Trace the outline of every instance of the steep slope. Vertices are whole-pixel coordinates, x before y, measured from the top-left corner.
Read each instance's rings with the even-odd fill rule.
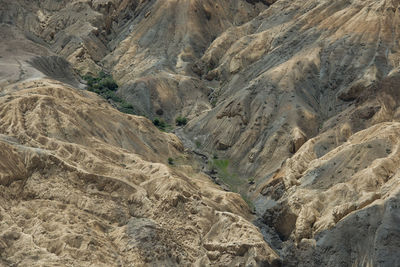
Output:
[[[252,218],[247,205],[238,194],[223,191],[206,177],[191,166],[194,162],[190,154],[185,153],[181,142],[175,135],[161,132],[146,118],[121,113],[96,94],[77,88],[83,86],[71,66],[77,67],[73,61],[68,62],[48,43],[24,31],[22,26],[7,19],[20,22],[31,18],[33,3],[8,1],[1,8],[22,4],[21,15],[14,15],[3,9],[1,19],[8,23],[0,24],[1,39],[0,46],[0,192],[0,266],[40,266],[44,265],[81,266],[129,266],[133,264],[143,266],[212,265],[229,266],[237,264],[279,266],[281,260],[264,240],[260,231],[249,222]],[[66,3],[48,1],[46,8],[59,16],[59,7]],[[173,167],[167,164],[169,156],[178,162]]]
[[[1,202],[0,250],[2,261],[4,265],[35,266],[47,265],[114,266],[137,264],[172,266],[195,264],[199,265],[264,264],[279,264],[279,258],[265,242],[259,230],[245,219],[250,219],[246,203],[236,194],[222,191],[205,176],[184,165],[171,168],[166,166],[167,157],[186,158],[181,142],[174,135],[161,132],[147,119],[120,113],[103,100],[91,93],[75,89],[53,80],[38,79],[16,84],[16,92],[0,97],[0,170]]]
[[[343,144],[321,157],[316,154],[315,145],[321,138],[315,138],[306,143],[292,158],[287,160],[283,166],[265,186],[261,187],[260,208],[264,209],[263,218],[264,222],[275,229],[283,243],[277,242],[276,246],[282,248],[286,265],[299,266],[299,260],[302,266],[332,266],[354,264],[358,266],[397,266],[400,262],[399,229],[399,171],[398,166],[399,122],[388,122],[378,124],[353,135]],[[298,247],[291,247],[293,241]]]
[[[118,93],[149,118],[162,117],[171,123],[177,115],[189,117],[189,125],[175,131],[188,149],[194,150],[204,162],[199,164],[213,176],[225,176],[224,182],[253,199],[258,217],[257,223],[268,242],[282,257],[284,266],[395,266],[400,264],[398,203],[399,199],[398,159],[399,85],[399,1],[347,0],[210,1],[190,0],[119,1],[115,0],[53,1],[19,1],[3,0],[0,9],[3,36],[0,81],[3,94],[14,94],[32,84],[13,84],[24,79],[47,77],[78,87],[83,87],[73,69],[94,74],[103,69],[111,71],[120,86]],[[115,123],[121,120],[131,126],[125,119],[103,114],[104,119],[94,125],[86,122],[108,107],[104,101],[99,110],[93,110],[90,117],[82,119],[80,114],[72,114],[71,124],[84,126],[76,133],[51,128],[58,120],[43,126],[66,133],[57,137],[61,142],[77,144],[93,157],[101,157],[91,151],[98,146],[126,149],[144,161],[165,163],[167,157],[188,157],[182,151],[182,144],[173,135],[153,137],[146,133],[136,146],[130,140],[141,134]],[[212,237],[217,233],[228,238],[236,230],[221,228],[225,223],[220,221],[206,236],[210,242],[199,245],[199,254],[190,252],[185,245],[178,263],[183,264],[202,258],[198,264],[228,264],[255,259],[259,264],[266,260],[271,263],[277,256],[263,243],[261,251],[253,252],[259,241],[243,247],[253,247],[243,254],[241,248],[232,253],[228,248],[221,248]],[[217,190],[214,194],[202,194],[216,211],[228,211],[249,219],[245,206],[236,194],[222,193],[201,174],[196,174],[203,190]],[[101,161],[99,171],[82,158],[61,160],[93,174],[120,177],[118,164],[129,165],[121,156],[112,163]],[[47,147],[47,139],[52,132],[43,131],[28,138],[30,146]],[[187,218],[172,208],[167,219],[178,225]],[[172,174],[177,180],[196,172],[188,166]],[[177,257],[168,257],[152,264],[178,264]],[[152,227],[145,222],[138,222],[129,232]],[[231,241],[244,239],[247,245],[252,234],[260,241],[259,231]],[[18,40],[17,57],[10,54],[14,38]],[[218,157],[223,167],[216,173],[212,165]],[[49,80],[37,86],[41,90],[57,82]],[[161,223],[154,214],[146,213],[145,217]],[[10,119],[7,128],[12,129],[18,119]],[[102,140],[86,149],[92,138]],[[18,135],[23,127],[5,135]],[[15,170],[11,176],[19,177],[25,175]],[[226,201],[218,207],[220,193]],[[154,194],[152,201],[159,203],[159,194]],[[7,170],[12,168],[4,167],[4,177],[10,177]],[[146,129],[153,128],[145,119]],[[115,132],[115,128],[123,128],[122,133]],[[61,155],[53,147],[53,155]],[[167,228],[173,233],[180,230]],[[229,255],[245,255],[233,258]]]
[[[172,120],[178,115],[193,117],[210,107],[208,96],[210,89],[206,86],[194,74],[192,70],[193,63],[200,58],[211,42],[230,26],[242,24],[258,14],[266,5],[259,3],[255,5],[242,0],[228,1],[224,0],[212,1],[187,0],[183,1],[169,0],[171,1],[155,1],[151,8],[140,14],[129,24],[129,32],[123,32],[124,38],[122,42],[116,45],[116,49],[105,58],[104,63],[113,73],[117,80],[123,84],[120,90],[121,94],[148,116],[162,116],[168,120]]]
[[[363,96],[369,93],[368,87],[379,86],[380,81],[397,73],[399,57],[397,40],[399,36],[397,27],[399,20],[397,12],[398,3],[390,1],[278,1],[258,17],[243,26],[229,30],[215,40],[198,64],[205,77],[218,80],[220,85],[213,94],[216,102],[215,108],[192,121],[185,131],[193,138],[198,138],[208,150],[226,150],[226,154],[231,157],[244,173],[254,173],[258,176],[263,176],[280,167],[281,163],[299,149],[306,140],[328,130],[336,133],[333,144],[325,144],[326,152],[340,144],[353,133],[370,125],[388,119],[381,114],[385,109],[379,111],[381,104],[378,97],[367,102]],[[347,117],[354,117],[350,122]],[[381,90],[377,87],[376,94]]]
[[[220,85],[213,94],[216,107],[191,121],[184,131],[191,139],[200,142],[205,150],[230,159],[234,167],[245,178],[256,175],[256,184],[249,187],[262,223],[266,224],[265,235],[280,252],[286,266],[322,266],[355,265],[390,266],[400,264],[399,251],[398,203],[399,199],[397,139],[399,96],[399,30],[399,1],[278,1],[259,16],[245,25],[227,31],[213,42],[197,66],[203,78],[218,81]]]
[[[210,107],[207,96],[209,90],[200,80],[192,76],[191,68],[194,62],[199,59],[212,41],[230,26],[242,24],[255,16],[266,7],[265,3],[252,3],[242,0],[229,1],[225,0],[212,1],[188,0],[183,1],[171,0],[143,1],[135,0],[77,1],[23,1],[3,0],[4,4],[0,8],[1,22],[14,25],[25,31],[28,37],[49,47],[54,53],[65,58],[78,70],[83,73],[97,73],[103,68],[110,69],[121,86],[119,93],[132,103],[140,113],[151,117],[163,115],[166,119],[171,120],[178,114],[192,117]]]

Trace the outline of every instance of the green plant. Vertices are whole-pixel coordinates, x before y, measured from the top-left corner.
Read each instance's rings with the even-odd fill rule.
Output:
[[[179,117],[181,116],[177,117],[175,121],[177,126],[182,126],[186,125],[188,121],[186,117]]]
[[[98,94],[107,100],[115,105],[119,111],[129,114],[136,114],[134,107],[116,94],[116,90],[118,89],[118,85],[110,74],[105,73],[104,71],[100,71],[97,77],[94,77],[88,74],[82,76],[82,79],[86,81],[87,85],[87,90],[94,92]]]
[[[153,121],[153,124],[162,131],[165,131],[167,126],[167,125],[164,120],[159,118],[155,118]]]
[[[110,75],[106,74],[103,70],[101,72],[100,70],[98,77],[101,79],[108,77]]]
[[[129,103],[123,100],[122,101],[119,108],[120,111],[128,114],[132,114],[132,115],[136,114],[135,110],[132,104]]]
[[[115,91],[118,87],[117,83],[114,81],[113,77],[109,74],[107,74],[103,71],[101,71],[97,77],[94,77],[88,74],[87,74],[81,77],[87,82],[88,87],[89,91],[91,89],[106,89],[108,90]]]
[[[135,110],[132,104],[129,103],[124,100],[123,100],[120,105],[119,110],[122,112],[129,114],[136,114]]]
[[[174,159],[170,157],[168,159],[168,163],[169,165],[173,165],[174,163]]]
[[[237,174],[230,172],[228,168],[230,163],[228,159],[211,159],[213,160],[209,161],[209,165],[210,169],[213,169],[217,171],[218,175],[218,176],[225,184],[229,186],[232,191],[237,192],[238,192],[239,189],[241,185],[243,185],[244,181],[240,179],[240,178]]]
[[[240,178],[237,174],[236,174],[229,171],[229,167],[230,163],[228,159],[213,159],[209,161],[209,168],[216,171],[218,176],[232,191],[240,194],[243,199],[247,204],[250,210],[254,212],[255,208],[254,204],[252,202],[248,197],[245,192],[244,193],[241,189],[246,181],[241,179]],[[254,177],[247,179],[250,181],[254,181]]]
[[[117,90],[118,88],[118,86],[114,80],[110,76],[102,79],[98,84],[100,89],[107,89],[113,91]]]

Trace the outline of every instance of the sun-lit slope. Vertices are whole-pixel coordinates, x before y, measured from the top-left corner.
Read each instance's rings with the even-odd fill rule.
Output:
[[[248,187],[262,222],[271,228],[266,235],[273,246],[279,249],[285,265],[296,266],[380,265],[390,266],[399,264],[399,227],[398,208],[399,199],[398,162],[399,81],[399,10],[399,1],[278,1],[259,16],[246,24],[226,31],[212,43],[195,67],[202,78],[221,85],[211,94],[216,107],[189,122],[184,133],[201,143],[203,149],[231,159],[231,165],[246,179],[256,174],[255,184]]]
[[[307,142],[296,155],[287,161],[268,183],[260,188],[262,196],[258,199],[261,209],[265,209],[263,216],[264,222],[276,230],[283,241],[292,240],[300,245],[297,251],[285,256],[286,260],[292,264],[300,260],[304,266],[315,266],[324,265],[335,266],[351,262],[360,265],[397,266],[400,262],[399,254],[400,216],[400,188],[399,163],[400,125],[397,121],[378,124],[351,136],[345,143],[319,158],[315,150],[315,144],[320,141],[318,137]]]
[[[173,0],[141,1],[137,0],[73,1],[43,1],[35,2],[4,0],[0,10],[0,22],[15,26],[24,32],[28,37],[36,42],[43,44],[56,54],[65,58],[78,70],[83,74],[88,73],[96,74],[103,68],[111,70],[120,86],[119,94],[125,97],[142,113],[149,116],[162,116],[171,121],[178,115],[193,116],[209,108],[208,96],[209,90],[199,79],[193,77],[192,67],[194,62],[200,58],[211,42],[229,27],[244,24],[268,6],[260,1],[230,0],[187,0],[181,1]]]
[[[228,165],[226,173],[243,184],[253,183],[240,189],[254,200],[261,230],[282,259],[284,266],[399,266],[399,182],[398,178],[399,84],[399,1],[354,0],[202,1],[198,0],[140,1],[133,0],[25,1],[3,0],[0,10],[0,68],[1,161],[0,166],[2,219],[0,250],[5,266],[23,259],[23,265],[30,265],[38,257],[43,261],[85,265],[95,256],[97,265],[144,263],[155,265],[186,265],[197,261],[197,265],[233,265],[240,262],[271,262],[277,257],[262,240],[260,233],[243,218],[250,220],[246,205],[236,194],[224,192],[189,166],[166,166],[169,157],[189,163],[182,144],[174,135],[159,132],[147,119],[119,113],[92,93],[76,90],[53,80],[20,81],[47,76],[80,87],[69,66],[95,75],[102,68],[111,71],[120,86],[118,93],[132,103],[137,110],[151,118],[160,117],[172,123],[178,114],[189,118],[189,124],[177,132],[185,143],[201,155],[217,156]],[[46,215],[53,213],[59,215],[61,207],[69,217],[57,217],[55,226]],[[29,257],[21,252],[23,245],[29,243]],[[208,169],[210,164],[198,163]]]
[[[375,87],[375,94],[379,93],[380,82],[389,76],[395,76],[399,66],[399,16],[398,12],[399,3],[395,1],[277,1],[258,16],[244,25],[229,29],[217,38],[210,46],[195,67],[204,79],[208,79],[215,90],[211,93],[211,98],[216,107],[191,121],[185,132],[193,139],[199,140],[205,149],[211,151],[220,151],[232,159],[243,174],[255,173],[259,177],[265,176],[280,167],[281,163],[299,149],[304,142],[329,128],[336,128],[335,139],[328,147],[326,152],[340,144],[351,134],[373,123],[387,120],[379,115],[380,104],[377,98],[368,102],[368,106],[364,103],[366,94],[370,92],[368,88]],[[350,113],[354,113],[351,122],[345,119]]]
[[[0,97],[0,185],[1,189],[0,202],[0,251],[3,265],[35,266],[49,265],[112,266],[138,264],[171,266],[192,264],[229,266],[238,263],[278,263],[278,257],[264,241],[261,232],[248,221],[250,217],[247,205],[237,194],[222,191],[205,176],[196,172],[189,166],[165,166],[168,157],[185,157],[182,144],[174,135],[161,132],[147,119],[118,112],[102,99],[92,93],[72,88],[58,81],[41,79],[17,84],[20,90]]]
[[[153,1],[152,5],[141,11],[138,16],[129,23],[129,27],[118,36],[119,43],[115,42],[115,50],[105,57],[103,61],[105,65],[112,70],[115,77],[123,85],[118,92],[125,97],[144,113],[150,116],[161,116],[172,121],[177,115],[193,117],[210,107],[208,96],[210,89],[192,72],[192,66],[203,54],[211,42],[227,29],[233,26],[242,24],[254,17],[267,6],[261,3],[251,4],[243,0],[211,0],[187,0],[181,1],[173,0],[165,1]]]

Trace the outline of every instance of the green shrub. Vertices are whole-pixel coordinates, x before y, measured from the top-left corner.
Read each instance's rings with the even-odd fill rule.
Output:
[[[81,77],[84,79],[84,80],[89,82],[89,81],[93,82],[94,81],[94,77],[88,74],[85,75]]]
[[[245,184],[245,180],[242,180],[239,175],[230,171],[228,167],[229,167],[230,163],[228,159],[213,159],[209,161],[209,169],[217,171],[218,178],[234,192],[239,193],[247,204],[253,213],[256,208],[250,199],[242,189],[244,184]],[[254,177],[248,179],[248,183],[254,183]]]
[[[158,128],[163,131],[165,131],[167,126],[167,125],[163,119],[156,118],[153,120],[153,124]]]
[[[174,159],[170,157],[168,159],[168,163],[169,165],[173,165],[174,163]]]
[[[122,108],[133,109],[133,105],[132,104],[125,101],[124,100],[121,104],[121,106]]]
[[[87,82],[87,90],[97,93],[110,102],[112,101],[119,111],[129,114],[136,114],[133,106],[117,95],[115,91],[118,89],[118,85],[110,74],[105,73],[104,71],[100,71],[97,77],[94,77],[90,75],[85,75],[81,78]]]
[[[125,113],[135,115],[136,113],[134,109],[133,105],[123,100],[122,101],[119,107],[119,109],[120,111]]]
[[[118,89],[118,85],[116,83],[112,78],[113,77],[107,77],[103,79],[98,83],[100,89],[105,89],[109,90],[114,91]]]
[[[108,77],[110,76],[103,71],[100,71],[98,77],[101,79]]]
[[[182,126],[186,125],[188,121],[186,117],[179,117],[181,116],[177,117],[175,121],[177,126]]]
[[[82,78],[86,81],[88,86],[88,90],[93,91],[95,91],[93,89],[107,90],[114,91],[119,88],[117,84],[110,74],[106,74],[104,71],[100,71],[98,77],[94,77],[90,75],[84,75]]]

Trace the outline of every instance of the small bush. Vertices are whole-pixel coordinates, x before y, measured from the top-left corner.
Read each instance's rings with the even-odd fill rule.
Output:
[[[117,84],[110,74],[107,74],[103,71],[101,71],[98,76],[99,77],[94,77],[90,75],[84,75],[82,78],[86,81],[88,86],[88,90],[93,91],[95,90],[93,89],[107,90],[114,91],[119,88]]]
[[[168,163],[169,165],[173,165],[174,163],[174,159],[170,157],[168,159]]]
[[[133,109],[133,105],[125,101],[124,100],[121,104],[121,106],[122,108]]]
[[[186,125],[188,121],[186,117],[179,117],[181,116],[177,117],[175,121],[177,126],[184,126]]]
[[[153,121],[153,124],[158,128],[163,131],[165,131],[167,126],[167,125],[164,120],[157,118],[156,117]]]
[[[113,77],[107,77],[103,79],[98,83],[100,89],[105,89],[109,90],[114,91],[118,89],[118,85],[116,83],[112,78]]]
[[[133,105],[123,100],[122,101],[119,108],[120,111],[125,113],[135,115],[136,113],[134,108]]]

